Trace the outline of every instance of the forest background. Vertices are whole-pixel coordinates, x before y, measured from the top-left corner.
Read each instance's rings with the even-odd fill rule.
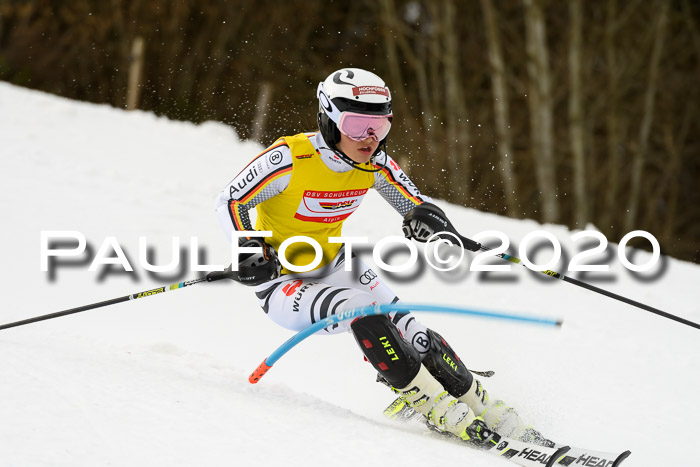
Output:
[[[659,240],[664,254],[700,264],[700,2],[693,0],[377,0],[336,1],[201,0],[0,0],[0,80],[80,100],[154,112],[175,119],[195,121],[216,120],[232,125],[241,137],[269,144],[280,136],[316,129],[316,84],[335,69],[354,66],[372,70],[384,78],[392,91],[395,118],[387,149],[425,193],[479,210],[584,229],[591,223],[615,243],[632,230],[647,230]],[[197,162],[197,148],[192,148],[191,164]]]

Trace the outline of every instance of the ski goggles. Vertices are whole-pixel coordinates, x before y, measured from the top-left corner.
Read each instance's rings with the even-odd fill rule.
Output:
[[[393,116],[392,114],[384,115],[370,115],[347,112],[343,112],[338,125],[339,131],[354,141],[362,141],[370,137],[374,138],[377,142],[383,140],[389,133]]]

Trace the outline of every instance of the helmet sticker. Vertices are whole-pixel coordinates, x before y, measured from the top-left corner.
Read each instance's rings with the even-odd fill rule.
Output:
[[[387,89],[388,88],[376,86],[361,86],[357,87],[354,87],[352,91],[353,96],[365,95],[369,94],[378,95],[389,97],[389,93]]]
[[[334,110],[333,109],[327,96],[323,92],[319,92],[319,99],[320,103],[328,112],[332,112]]]
[[[333,82],[337,84],[343,84],[353,86],[353,84],[348,82],[342,81],[340,78],[343,72],[345,72],[348,79],[353,79],[354,77],[354,72],[351,70],[342,70],[334,74],[333,78]]]

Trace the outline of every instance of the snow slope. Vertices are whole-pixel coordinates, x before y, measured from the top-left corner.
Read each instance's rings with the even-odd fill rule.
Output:
[[[381,411],[394,397],[374,381],[374,371],[362,358],[350,335],[310,338],[282,359],[257,386],[249,385],[247,375],[291,334],[267,320],[249,289],[229,281],[195,287],[0,332],[0,465],[16,467],[47,466],[108,466],[339,465],[505,465],[509,463],[430,436],[421,427],[397,425],[382,419]],[[213,200],[218,191],[262,148],[239,140],[231,128],[219,123],[196,125],[64,99],[0,83],[0,203],[2,216],[0,324],[120,296],[179,281],[171,277],[150,278],[138,262],[138,236],[146,236],[156,247],[156,264],[169,261],[171,238],[178,236],[185,246],[196,236],[210,263],[228,263],[228,248],[214,216]],[[483,382],[493,397],[505,399],[552,439],[602,450],[633,450],[626,466],[699,465],[684,457],[686,449],[668,450],[672,445],[686,446],[699,435],[700,332],[561,281],[547,280],[515,265],[509,274],[491,274],[488,281],[463,269],[446,276],[428,269],[409,277],[387,279],[405,302],[431,302],[564,318],[562,330],[449,315],[418,314],[419,319],[443,334],[471,368],[496,370],[496,376]],[[593,284],[700,323],[700,266],[665,257],[665,273],[647,283],[636,279],[612,257],[611,280]],[[108,275],[102,280],[87,265],[58,268],[54,282],[40,268],[40,231],[80,230],[96,251],[106,237],[115,236],[136,272]],[[566,228],[504,218],[440,202],[464,235],[499,229],[516,243],[531,231],[543,228],[557,236],[570,256],[577,251]],[[387,235],[400,235],[400,217],[373,192],[346,225],[345,235],[367,235],[374,242]],[[639,251],[634,262],[645,262],[649,255]],[[362,255],[372,265],[371,252]]]

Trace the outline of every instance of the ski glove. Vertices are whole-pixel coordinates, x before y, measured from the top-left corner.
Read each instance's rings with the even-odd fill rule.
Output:
[[[481,248],[480,244],[461,236],[456,230],[442,210],[437,206],[431,203],[424,203],[414,207],[404,216],[403,227],[403,231],[406,238],[415,240],[422,243],[427,242],[430,237],[437,233],[443,232],[447,232],[459,238],[465,248],[471,251],[477,251]],[[451,237],[445,234],[445,238]]]
[[[262,251],[254,253],[241,253],[239,256],[238,271],[232,271],[233,279],[246,285],[253,286],[259,285],[279,277],[281,273],[281,264],[278,258],[276,250],[270,245],[258,238],[241,238],[240,247],[259,247]]]
[[[447,231],[450,232],[455,232],[455,230],[443,211],[435,205],[430,203],[424,203],[414,207],[405,215],[403,223],[403,231],[406,238],[410,239],[414,239],[419,242],[426,242],[430,237],[436,233]]]

